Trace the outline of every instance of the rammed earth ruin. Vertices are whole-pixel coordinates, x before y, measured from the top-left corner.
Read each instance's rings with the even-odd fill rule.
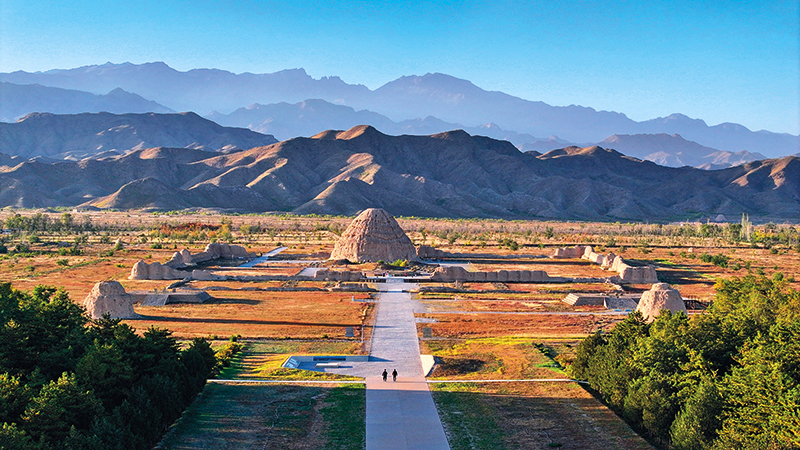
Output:
[[[412,242],[393,217],[383,209],[371,208],[365,210],[354,219],[337,242],[330,256],[330,260],[347,260],[353,262],[375,262],[379,261],[392,262],[398,260],[417,261],[417,250]]]

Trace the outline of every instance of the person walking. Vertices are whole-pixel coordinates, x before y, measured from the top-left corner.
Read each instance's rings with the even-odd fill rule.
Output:
[[[384,369],[384,371],[382,373],[382,378],[385,383],[387,380],[388,373],[386,369]]]
[[[393,382],[395,382],[398,374],[396,370],[397,369],[393,369],[392,375],[393,379]]]

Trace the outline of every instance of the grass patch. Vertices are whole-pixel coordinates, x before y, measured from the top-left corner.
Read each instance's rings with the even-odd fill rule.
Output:
[[[441,418],[449,436],[450,450],[501,450],[506,448],[503,431],[498,425],[494,411],[478,399],[480,395],[472,391],[477,386],[470,384],[449,385],[445,384],[431,384],[433,397]]]
[[[366,444],[366,428],[365,424],[366,404],[366,391],[364,385],[349,385],[332,389],[327,396],[326,401],[327,405],[320,410],[325,422],[326,449],[340,450],[363,449]]]
[[[209,384],[163,440],[157,448],[163,450],[221,450],[250,448],[299,450],[308,448],[341,450],[348,449],[363,449],[365,445],[365,390],[362,386],[323,386],[220,384]]]
[[[262,372],[260,378],[282,380],[308,380],[355,381],[362,380],[362,378],[357,377],[324,372],[309,371],[305,370],[278,367],[269,371]]]
[[[565,376],[560,366],[553,358],[557,354],[552,348],[535,342],[530,338],[523,338],[512,336],[502,336],[494,338],[468,339],[463,341],[448,340],[434,341],[424,341],[428,351],[437,358],[437,364],[431,377],[433,379],[479,379],[496,378],[505,379],[528,378],[559,378]]]
[[[585,390],[575,383],[484,383],[434,384],[430,386],[441,419],[448,433],[451,450],[489,450],[513,448],[526,449],[555,448],[561,447],[588,450],[616,450],[653,449],[650,445],[635,433],[618,417],[602,405]]]
[[[221,371],[218,378],[225,379],[254,379],[309,380],[313,379],[326,380],[359,380],[359,378],[342,376],[334,374],[281,368],[282,364],[289,355],[297,354],[310,355],[326,355],[330,354],[341,355],[356,354],[360,343],[345,342],[275,340],[269,341],[245,342],[243,350],[237,353],[230,361],[230,365]]]

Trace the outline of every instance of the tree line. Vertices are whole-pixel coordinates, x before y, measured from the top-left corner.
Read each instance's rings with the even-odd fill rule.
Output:
[[[684,450],[695,449],[771,449],[800,448],[800,302],[800,292],[791,289],[782,278],[747,277],[718,280],[715,287],[717,292],[713,305],[703,314],[689,318],[685,313],[663,313],[651,324],[646,323],[638,312],[632,314],[607,334],[597,333],[588,337],[579,345],[575,359],[568,369],[575,378],[586,380],[607,404],[635,428],[665,447]]]
[[[97,450],[104,449],[135,450],[151,448],[203,388],[216,363],[214,352],[205,339],[194,339],[183,351],[167,329],[150,328],[140,336],[129,326],[115,319],[88,320],[82,307],[71,301],[65,291],[39,285],[31,292],[18,291],[5,283],[0,285],[0,421],[0,448],[11,450]]]

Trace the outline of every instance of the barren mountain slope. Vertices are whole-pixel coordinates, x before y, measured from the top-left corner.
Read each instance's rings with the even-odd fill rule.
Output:
[[[227,154],[217,154],[188,149],[151,149],[117,157],[53,163],[30,161],[0,170],[0,204],[33,206],[86,204],[99,207],[168,209],[187,207],[207,207],[254,211],[284,210],[302,213],[353,214],[367,207],[381,207],[396,215],[613,220],[671,220],[748,213],[755,218],[792,218],[800,214],[799,159],[795,157],[757,162],[718,171],[664,167],[598,147],[570,147],[540,155],[522,153],[509,143],[467,134],[460,130],[429,136],[388,136],[369,126],[359,126],[346,131],[327,131],[308,138],[297,138],[263,147]]]

